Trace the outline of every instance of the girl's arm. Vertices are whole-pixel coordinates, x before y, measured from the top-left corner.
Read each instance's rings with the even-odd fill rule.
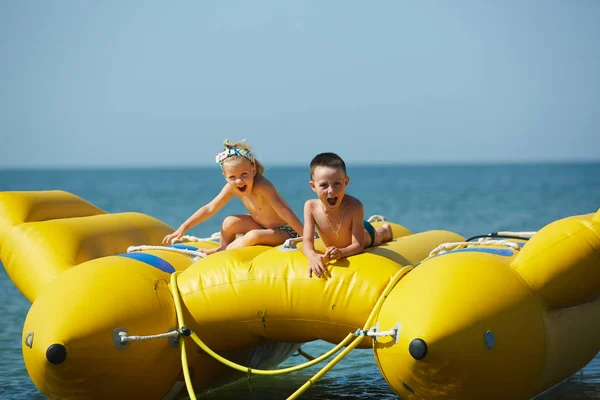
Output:
[[[211,217],[221,209],[233,196],[233,195],[228,184],[225,185],[219,194],[212,200],[207,204],[201,207],[186,220],[181,226],[186,230],[188,230],[193,227],[203,222]]]
[[[177,230],[163,239],[163,244],[168,244],[174,239],[180,238],[186,231],[208,219],[221,209],[233,196],[229,187],[230,186],[226,184],[217,196],[207,204],[201,207],[195,212],[184,222],[180,226]]]

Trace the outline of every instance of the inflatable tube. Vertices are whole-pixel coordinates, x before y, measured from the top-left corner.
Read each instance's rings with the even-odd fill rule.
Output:
[[[401,281],[387,299],[378,316],[378,321],[386,326],[402,321],[402,331],[397,344],[385,337],[374,345],[376,360],[387,381],[401,397],[425,399],[529,399],[562,381],[586,365],[600,351],[600,211],[594,214],[566,218],[549,224],[531,237],[526,245],[522,239],[517,249],[504,246],[473,246],[445,253],[428,259]]]
[[[600,258],[600,219],[597,214],[573,217],[553,223],[531,237],[502,242],[465,242],[461,236],[448,231],[432,231],[414,234],[394,223],[394,241],[329,265],[329,275],[323,279],[307,277],[307,260],[298,249],[258,246],[220,252],[197,261],[194,250],[218,245],[210,240],[127,252],[131,245],[156,245],[171,228],[151,217],[137,213],[107,214],[68,192],[0,192],[1,230],[0,257],[17,288],[33,302],[23,329],[23,357],[30,377],[43,394],[51,398],[142,398],[171,399],[186,395],[184,380],[189,371],[190,383],[197,391],[232,378],[232,371],[186,339],[182,354],[178,336],[190,334],[185,329],[175,330],[183,323],[208,347],[228,359],[249,368],[273,369],[305,343],[317,339],[346,344],[354,332],[357,337],[350,347],[373,347],[376,360],[386,381],[403,398],[434,399],[529,398],[571,375],[597,354],[600,344],[600,302],[598,298]],[[47,211],[40,218],[26,211],[34,208]],[[371,317],[376,322],[371,330],[365,324]],[[581,284],[582,292],[568,288],[574,284]],[[49,198],[53,204],[71,204],[67,207],[46,205]],[[22,201],[35,207],[21,207]]]

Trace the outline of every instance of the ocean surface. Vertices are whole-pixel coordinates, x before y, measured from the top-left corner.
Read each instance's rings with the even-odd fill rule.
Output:
[[[366,216],[379,214],[416,232],[437,229],[451,230],[466,237],[502,230],[527,231],[539,229],[548,223],[567,216],[594,212],[600,208],[600,163],[585,164],[438,165],[434,166],[349,166],[348,173],[351,178],[348,192],[363,201]],[[72,192],[110,213],[134,211],[146,213],[176,227],[200,206],[211,200],[225,183],[218,167],[179,169],[59,169],[0,170],[0,191],[59,189]],[[8,278],[4,270],[0,267],[0,340],[2,344],[0,360],[0,399],[44,399],[29,378],[21,354],[22,327],[30,305]],[[370,350],[355,350],[303,395],[301,399],[362,399],[366,398],[397,399],[381,375]],[[290,375],[274,377],[253,377],[250,385],[245,379],[199,396],[208,399],[283,399],[293,392],[322,367],[322,364]],[[308,167],[273,167],[266,170],[265,176],[272,181],[301,219],[304,200],[315,197],[309,186]],[[536,399],[600,399],[600,355],[582,370]],[[214,217],[188,232],[204,238],[219,230],[220,223],[226,215],[245,212],[239,200],[234,199]],[[333,346],[328,343],[317,341],[303,345],[303,350],[313,355],[319,355]],[[299,357],[291,357],[284,365],[292,365],[304,361]]]

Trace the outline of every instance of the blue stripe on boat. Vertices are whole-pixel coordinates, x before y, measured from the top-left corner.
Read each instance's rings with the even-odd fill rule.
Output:
[[[198,250],[198,247],[196,247],[188,245],[170,245],[172,246],[168,246],[168,247],[180,249],[189,250],[195,251]]]
[[[118,256],[126,257],[140,261],[165,272],[170,273],[175,272],[175,268],[169,263],[163,259],[159,257],[149,254],[137,252],[128,253],[120,254]]]
[[[494,254],[504,256],[511,256],[513,255],[513,251],[509,249],[484,248],[466,248],[464,249],[453,250],[451,251],[446,253],[440,254],[438,255],[441,256],[448,254],[462,252],[482,252]]]

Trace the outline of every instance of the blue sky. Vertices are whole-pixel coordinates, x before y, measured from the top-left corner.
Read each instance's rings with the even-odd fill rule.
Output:
[[[264,164],[306,164],[317,152],[336,151],[351,163],[400,163],[600,160],[600,0],[557,1],[297,1],[218,2],[94,1],[4,1],[0,13],[0,167],[43,166],[141,166],[212,165],[224,139],[247,139]]]

